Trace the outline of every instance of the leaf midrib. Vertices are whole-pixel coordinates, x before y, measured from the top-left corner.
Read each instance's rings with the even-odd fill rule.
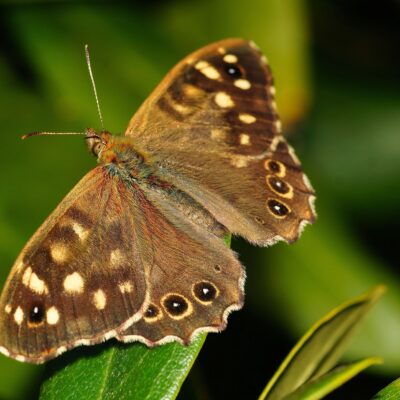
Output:
[[[109,362],[108,362],[104,372],[104,376],[103,383],[99,391],[99,393],[97,399],[100,400],[104,399],[104,397],[103,395],[105,391],[110,373],[111,370],[112,360],[115,354],[115,348],[111,348],[110,351]]]

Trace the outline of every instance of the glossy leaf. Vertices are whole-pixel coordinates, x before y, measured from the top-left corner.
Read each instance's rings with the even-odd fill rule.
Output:
[[[264,399],[273,400],[280,399],[290,394],[302,385],[321,376],[330,370],[336,363],[343,352],[348,340],[356,327],[372,306],[385,291],[384,286],[378,286],[370,292],[340,306],[332,311],[312,326],[310,330],[302,337],[283,362],[260,396],[260,400]]]
[[[400,398],[400,378],[398,378],[376,394],[373,398],[372,400],[396,400]]]
[[[312,380],[303,385],[292,393],[284,398],[284,400],[317,400],[321,399],[342,385],[367,368],[373,365],[380,364],[383,362],[381,358],[372,357],[335,368],[327,373],[314,380]]]
[[[183,382],[191,368],[204,342],[206,335],[202,334],[188,348],[174,342],[151,350],[141,344],[125,345],[117,344],[113,342],[87,349],[71,352],[49,363],[48,376],[42,386],[40,400],[87,399],[145,399],[149,400],[168,399],[175,399]]]

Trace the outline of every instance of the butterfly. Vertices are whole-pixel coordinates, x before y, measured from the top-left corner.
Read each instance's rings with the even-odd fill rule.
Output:
[[[171,70],[131,119],[124,136],[115,136],[106,131],[87,130],[85,139],[99,165],[82,178],[28,242],[17,259],[6,282],[0,300],[0,352],[19,361],[41,363],[79,345],[92,345],[113,337],[123,342],[140,341],[151,347],[175,340],[188,345],[197,333],[220,331],[226,327],[229,313],[243,307],[245,271],[234,252],[225,245],[224,238],[229,232],[257,245],[267,246],[281,240],[291,243],[296,240],[305,225],[315,221],[314,201],[315,194],[293,150],[282,135],[281,125],[274,101],[275,93],[271,72],[266,59],[252,42],[241,39],[227,39],[207,46],[186,57]]]

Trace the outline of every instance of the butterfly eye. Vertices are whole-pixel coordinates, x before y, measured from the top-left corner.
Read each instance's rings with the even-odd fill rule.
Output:
[[[87,145],[90,151],[97,157],[103,148],[103,147],[107,145],[108,139],[110,135],[109,133],[105,131],[98,135],[95,131],[90,128],[89,128],[86,134],[85,138],[87,142]]]
[[[99,154],[104,146],[104,145],[100,138],[96,137],[89,137],[87,142],[88,147],[94,156],[98,157]]]
[[[92,150],[94,154],[98,155],[99,154],[101,149],[103,146],[103,144],[99,142],[97,143],[96,143]]]
[[[230,77],[234,78],[238,78],[242,77],[242,72],[238,66],[231,64],[226,64],[225,67],[225,71]]]

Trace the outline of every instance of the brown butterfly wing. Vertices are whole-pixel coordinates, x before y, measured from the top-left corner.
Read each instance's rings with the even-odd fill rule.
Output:
[[[142,248],[151,254],[151,261],[148,287],[150,303],[142,319],[126,329],[119,330],[118,339],[125,342],[140,341],[150,346],[157,345],[172,341],[188,344],[197,332],[222,331],[226,325],[229,312],[242,308],[244,297],[244,288],[245,272],[232,250],[229,249],[219,237],[195,223],[176,207],[176,203],[180,202],[179,194],[173,191],[168,195],[144,186],[142,192],[137,189],[141,196],[140,202],[147,232],[142,238]],[[193,206],[198,210],[197,205]]]
[[[126,206],[127,189],[121,182],[111,179],[102,167],[97,167],[83,178],[42,225],[23,250],[16,262],[5,285],[0,301],[0,351],[18,360],[39,363],[56,356],[66,350],[81,344],[93,344],[116,335],[116,328],[129,325],[141,317],[146,306],[146,280],[143,257],[139,252],[136,236],[140,233],[141,225],[132,219],[132,205]],[[128,201],[135,201],[131,194]]]
[[[260,245],[266,245],[280,239],[294,241],[304,225],[314,221],[315,213],[313,208],[314,192],[302,170],[293,150],[282,136],[279,118],[275,108],[273,79],[266,60],[254,45],[241,39],[229,39],[208,46],[190,55],[174,67],[133,117],[125,134],[133,137],[137,146],[149,155],[166,179],[187,193],[211,212],[214,217],[232,232]]]

